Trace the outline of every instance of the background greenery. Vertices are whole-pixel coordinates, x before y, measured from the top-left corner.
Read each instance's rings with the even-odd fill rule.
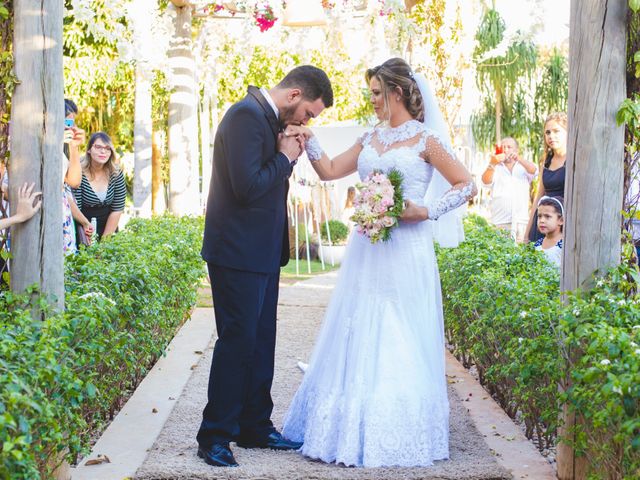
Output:
[[[474,139],[481,148],[491,151],[496,139],[496,110],[498,104],[501,112],[500,123],[501,137],[513,137],[518,141],[523,152],[530,154],[536,162],[543,154],[543,121],[550,112],[567,111],[568,85],[568,65],[566,53],[557,48],[547,51],[538,47],[520,31],[515,38],[505,38],[507,26],[504,20],[495,9],[487,9],[476,34],[477,43],[474,53],[477,84],[481,94],[480,105],[472,116],[471,123]]]

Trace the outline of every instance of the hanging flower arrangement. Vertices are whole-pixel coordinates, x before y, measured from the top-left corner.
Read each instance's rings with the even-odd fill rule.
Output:
[[[224,9],[224,7],[221,2],[214,2],[202,8],[205,14],[210,12],[215,14],[216,13]]]
[[[379,16],[392,16],[394,12],[394,9],[393,2],[387,2],[384,0],[380,0],[378,1],[379,5]]]
[[[261,32],[264,32],[272,28],[275,23],[277,19],[271,6],[267,4],[263,4],[261,7],[257,7],[254,11],[253,16],[255,20],[256,25],[259,27]]]

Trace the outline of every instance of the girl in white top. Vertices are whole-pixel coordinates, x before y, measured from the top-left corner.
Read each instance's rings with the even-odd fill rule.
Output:
[[[564,221],[564,210],[563,205],[560,199],[554,197],[542,196],[538,203],[537,215],[539,232],[545,236],[535,242],[535,248],[544,252],[548,260],[560,268],[562,260],[563,236],[562,228]]]

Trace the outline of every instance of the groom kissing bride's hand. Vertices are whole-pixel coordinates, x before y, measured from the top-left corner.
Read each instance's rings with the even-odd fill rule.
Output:
[[[304,150],[304,138],[299,135],[291,135],[287,134],[285,129],[285,132],[278,135],[278,151],[286,155],[290,162],[292,163],[297,160]]]
[[[218,127],[214,143],[212,173],[207,206],[202,255],[207,263],[212,286],[217,336],[208,385],[208,400],[197,436],[198,454],[209,465],[227,467],[238,466],[230,447],[230,441],[244,448],[299,449],[303,443],[288,440],[277,431],[270,419],[273,407],[271,394],[276,336],[276,316],[280,267],[286,264],[289,258],[288,227],[286,199],[293,166],[305,147],[303,138],[279,133],[281,125],[303,125],[333,104],[333,93],[327,74],[316,67],[305,65],[293,69],[272,89],[249,87],[247,96],[229,108]]]

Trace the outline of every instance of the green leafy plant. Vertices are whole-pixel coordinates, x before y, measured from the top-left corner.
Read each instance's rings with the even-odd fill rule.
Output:
[[[4,291],[0,296],[0,439],[3,445],[0,455],[0,478],[22,479],[51,478],[53,468],[65,452],[71,459],[87,448],[90,440],[98,434],[115,414],[163,351],[187,316],[196,299],[196,290],[204,271],[198,251],[203,227],[201,219],[184,218],[180,219],[166,216],[151,220],[133,219],[126,230],[67,258],[65,281],[65,313],[45,315],[46,321],[33,320],[27,298]],[[44,299],[35,297],[41,308],[47,308]]]
[[[329,222],[321,224],[321,237],[323,241],[328,242],[329,238],[327,234],[327,223],[329,227],[328,230],[332,244],[344,244],[348,236],[349,232],[349,228],[342,221],[333,219],[328,221]]]
[[[511,417],[518,417],[524,422],[526,434],[542,449],[564,440],[557,435],[561,403],[565,403],[582,419],[575,446],[578,452],[587,453],[591,478],[637,479],[640,469],[640,298],[637,291],[640,274],[636,268],[623,265],[613,269],[604,277],[596,280],[594,289],[587,292],[566,292],[567,303],[560,303],[559,279],[557,270],[549,264],[541,253],[528,246],[517,245],[507,236],[488,225],[484,219],[472,216],[466,220],[465,227],[467,240],[456,249],[437,249],[443,292],[446,334],[455,354],[467,367],[475,364],[482,383]],[[557,386],[570,377],[572,386],[561,395]]]
[[[636,0],[629,0],[629,10],[627,16],[627,62],[626,75],[627,97],[620,106],[616,116],[617,125],[625,125],[625,143],[624,166],[625,175],[624,190],[624,211],[625,217],[623,237],[623,258],[633,264],[636,260],[636,253],[630,231],[632,218],[638,214],[638,199],[636,195],[628,195],[632,184],[639,181],[640,169],[640,151],[638,147],[640,140],[640,3]]]
[[[488,148],[500,137],[511,136],[524,144],[530,132],[530,118],[528,93],[531,89],[537,62],[537,50],[534,44],[521,36],[513,39],[505,39],[506,24],[497,11],[489,8],[484,15],[476,34],[477,46],[474,52],[474,59],[477,70],[477,84],[483,96],[482,106],[472,117],[471,121],[474,138],[481,147]]]
[[[552,112],[566,112],[568,107],[568,85],[569,79],[567,58],[563,53],[555,47],[540,67],[540,77],[535,89],[534,106],[534,116],[531,134],[529,137],[527,144],[530,150],[536,154],[535,157],[540,158],[543,154],[542,148],[543,140],[543,123],[548,114]]]

